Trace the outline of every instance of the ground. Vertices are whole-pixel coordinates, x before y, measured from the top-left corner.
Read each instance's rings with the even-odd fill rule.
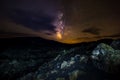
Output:
[[[15,45],[10,44],[0,48],[0,80],[119,80],[120,60],[120,50],[119,44],[120,46],[120,40],[101,40],[87,43],[83,43],[71,45],[61,44],[52,42],[52,43],[47,42],[47,46],[46,44],[44,45],[36,44],[33,38],[32,43],[28,45],[24,41],[24,45],[18,44],[13,44]]]

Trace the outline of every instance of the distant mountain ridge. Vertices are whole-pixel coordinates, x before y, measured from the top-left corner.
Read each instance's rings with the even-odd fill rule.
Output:
[[[55,45],[53,46],[57,45],[55,46],[69,45],[73,46],[74,45],[78,45],[86,43],[92,43],[90,42],[85,42],[74,44],[69,44],[61,43],[56,41],[44,39],[39,37],[17,37],[13,38],[1,38],[0,41],[0,46],[4,46],[8,45],[12,46],[10,45],[20,45],[22,46],[35,45],[48,46],[53,45],[51,46]],[[96,41],[91,41],[94,42],[103,42],[108,43],[114,41],[111,39],[103,39]]]
[[[110,39],[104,39],[96,41],[89,42],[85,42],[74,44],[69,44],[61,43],[56,41],[44,39],[39,37],[18,37],[14,38],[1,38],[0,41],[0,49],[3,49],[13,47],[19,47],[17,48],[21,47],[25,48],[23,47],[68,47],[68,48],[81,46],[81,45],[86,46],[90,45],[88,46],[94,45],[95,46],[100,43],[104,43],[109,44],[114,40]]]

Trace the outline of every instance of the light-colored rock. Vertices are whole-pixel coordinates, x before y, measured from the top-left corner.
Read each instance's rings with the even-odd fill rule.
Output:
[[[103,43],[100,44],[93,50],[91,58],[92,58],[93,62],[94,65],[98,68],[103,70],[107,72],[111,72],[109,73],[113,72],[111,73],[118,71],[119,68],[118,68],[120,64],[120,50],[116,50],[114,49],[110,46]]]

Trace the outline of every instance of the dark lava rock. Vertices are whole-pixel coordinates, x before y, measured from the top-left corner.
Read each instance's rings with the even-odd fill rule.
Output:
[[[116,48],[119,49],[119,45],[118,45],[120,41],[118,40],[117,42],[115,41],[112,42],[112,40],[102,40],[93,42],[77,44],[73,45],[67,45],[53,42],[47,43],[47,41],[43,41],[45,42],[45,46],[41,41],[42,45],[38,45],[39,41],[40,40],[36,39],[36,38],[28,40],[28,38],[23,39],[19,38],[14,40],[15,39],[10,40],[10,43],[9,46],[6,46],[7,44],[2,48],[0,50],[0,80],[117,80],[118,76],[120,76],[120,75],[114,76],[113,75],[113,74],[117,74],[119,73],[120,55],[120,51],[118,50],[116,50]],[[21,43],[17,44],[22,40],[25,44]],[[12,46],[12,42],[14,43],[15,40],[15,44],[13,45]],[[8,40],[4,42],[8,42],[9,44]],[[0,43],[3,45],[4,45],[4,43]],[[5,41],[3,40],[2,40],[3,42]],[[52,45],[52,46],[49,45],[53,44]],[[113,76],[113,78],[110,77]]]
[[[111,44],[111,46],[115,49],[116,49],[120,50],[120,39],[116,40],[114,40]]]
[[[21,78],[20,80],[26,80],[30,79],[25,77],[32,77],[31,80],[111,80],[109,76],[108,78],[109,73],[106,72],[114,72],[118,70],[119,68],[115,66],[120,64],[119,50],[115,50],[111,47],[107,45],[102,43],[103,44],[98,45],[97,48],[95,48],[91,54],[91,56],[85,55],[87,54],[81,54],[80,52],[76,54],[73,53],[77,50],[79,51],[79,48],[73,48],[68,50],[64,50],[58,53],[60,54],[53,60],[48,63],[43,65],[31,76],[29,76],[30,74],[27,75]],[[112,60],[115,63],[111,63]],[[91,60],[92,58],[92,62]]]
[[[93,50],[92,55],[92,57],[91,55],[94,64],[97,68],[103,70],[107,72],[114,73],[115,73],[119,72],[120,68],[120,50],[116,50],[114,49],[110,46],[103,43],[100,44]]]
[[[46,62],[48,62],[57,56],[57,53],[56,53],[58,50],[54,48],[55,49],[48,47],[45,48],[47,49],[41,48],[43,47],[37,48],[22,48],[18,47],[20,48],[13,47],[15,48],[11,48],[7,49],[4,51],[0,53],[0,80],[14,80],[23,76],[31,72],[33,72],[38,69],[38,67],[45,63]],[[51,52],[53,53],[51,56]],[[55,51],[52,51],[53,50]]]

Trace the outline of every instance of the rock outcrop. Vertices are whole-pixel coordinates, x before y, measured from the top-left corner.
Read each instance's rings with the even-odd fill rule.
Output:
[[[27,47],[17,48],[15,47],[9,48],[3,51],[1,51],[0,56],[0,80],[120,80],[119,76],[120,66],[120,54],[119,45],[119,40],[116,40],[114,41],[108,45],[108,44],[100,42],[84,43],[74,46],[68,47],[70,48],[64,47],[46,47],[48,46],[40,47]]]
[[[99,69],[106,71],[106,72],[115,73],[119,72],[120,66],[120,50],[116,50],[114,49],[110,46],[103,43],[99,44],[93,51],[92,54],[91,58],[92,57],[93,64]]]

